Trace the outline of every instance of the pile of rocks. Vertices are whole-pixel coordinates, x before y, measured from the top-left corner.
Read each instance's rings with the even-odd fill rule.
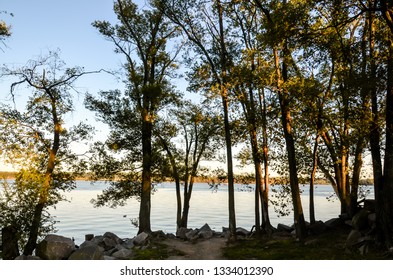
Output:
[[[52,234],[47,236],[38,244],[35,252],[35,256],[21,256],[15,259],[33,259],[56,260],[105,260],[128,259],[132,259],[135,254],[135,250],[143,249],[148,244],[150,236],[146,233],[142,233],[131,239],[121,239],[115,233],[108,232],[101,236],[86,235],[86,241],[77,247],[72,239],[62,236]]]
[[[199,229],[192,229],[180,228],[176,235],[170,234],[166,234],[162,231],[158,231],[148,234],[143,232],[131,239],[123,239],[119,237],[114,233],[108,232],[101,236],[96,236],[89,234],[85,236],[85,241],[80,246],[76,246],[73,240],[63,236],[51,234],[47,236],[38,244],[35,252],[35,256],[20,256],[15,259],[22,260],[37,260],[41,259],[46,260],[126,260],[134,258],[137,250],[143,250],[149,247],[150,242],[153,238],[156,239],[180,238],[189,241],[194,241],[198,239],[208,239],[214,236],[220,236],[224,237],[228,230],[223,228],[223,232],[214,232],[207,223],[204,226]],[[251,233],[246,230],[238,227],[237,234],[246,236]]]
[[[362,254],[366,254],[368,251],[370,245],[374,244],[375,240],[376,219],[376,215],[374,212],[367,209],[361,209],[358,213],[354,215],[352,219],[347,221],[347,224],[351,226],[352,229],[347,238],[346,243],[346,248],[349,250],[358,250]]]
[[[181,228],[179,228],[176,233],[176,237],[184,240],[191,241],[195,241],[199,239],[208,239],[214,237],[219,237],[228,238],[229,233],[229,229],[224,227],[222,228],[222,232],[217,232],[211,229],[209,225],[207,224],[206,224],[199,229]],[[236,230],[237,237],[238,236],[249,237],[251,234],[251,232],[243,228],[239,227]]]

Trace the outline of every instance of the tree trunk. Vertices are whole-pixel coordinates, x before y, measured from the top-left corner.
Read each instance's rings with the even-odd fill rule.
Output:
[[[263,88],[261,94],[259,95],[260,105],[261,109],[263,109],[262,116],[262,154],[264,166],[263,186],[264,186],[261,194],[262,222],[262,227],[265,232],[270,232],[273,228],[270,222],[268,207],[269,199],[268,195],[269,191],[269,157],[268,142],[267,119],[267,108],[265,94]]]
[[[229,117],[229,103],[228,94],[226,86],[227,77],[226,77],[228,69],[228,61],[225,39],[224,25],[223,18],[223,9],[220,0],[216,0],[215,3],[217,5],[218,13],[219,33],[220,55],[221,77],[220,88],[222,100],[224,119],[225,138],[226,148],[227,163],[228,197],[229,225],[229,240],[236,240],[236,220],[235,209],[234,186],[233,161],[232,154],[232,146],[231,131]]]
[[[13,260],[17,257],[19,256],[19,251],[18,240],[17,236],[18,232],[13,226],[7,226],[9,227],[4,227],[2,230],[2,259],[5,260]]]
[[[383,206],[382,226],[384,234],[385,240],[385,244],[390,247],[393,243],[392,237],[393,227],[393,212],[392,208],[393,204],[393,45],[393,41],[390,41],[390,47],[388,59],[387,83],[386,98],[386,134],[384,166],[383,171],[384,171],[382,193],[380,197],[383,198]]]
[[[49,193],[51,189],[54,169],[55,169],[56,159],[57,153],[60,147],[60,134],[62,130],[61,123],[58,116],[57,107],[57,100],[54,98],[50,89],[46,89],[47,96],[51,98],[51,112],[53,120],[53,140],[52,147],[49,151],[48,160],[45,174],[45,178],[40,191],[39,201],[35,207],[33,218],[29,233],[29,237],[24,249],[23,255],[31,255],[36,247],[37,243],[38,235],[41,224],[42,213],[44,208],[45,208],[49,198]]]
[[[142,152],[143,156],[142,163],[142,183],[141,196],[139,218],[139,227],[138,234],[143,232],[150,233],[151,231],[150,215],[151,209],[151,168],[152,164],[151,160],[152,150],[152,146],[151,142],[152,136],[152,118],[148,113],[147,109],[143,109],[142,116]]]
[[[313,224],[316,222],[315,215],[314,191],[315,185],[314,187],[315,181],[315,177],[318,165],[318,148],[319,140],[320,136],[318,131],[315,139],[313,151],[313,160],[311,174],[310,182],[309,197],[309,207],[310,223]]]
[[[297,171],[297,166],[295,144],[292,132],[292,120],[288,95],[282,87],[282,83],[288,79],[287,74],[287,67],[286,58],[288,50],[284,46],[284,60],[282,64],[282,71],[281,73],[278,51],[276,47],[274,50],[274,56],[277,79],[277,88],[281,112],[281,121],[283,128],[284,136],[286,144],[288,162],[289,166],[290,184],[292,199],[294,210],[294,221],[297,238],[301,240],[306,237],[306,226],[301,202]]]

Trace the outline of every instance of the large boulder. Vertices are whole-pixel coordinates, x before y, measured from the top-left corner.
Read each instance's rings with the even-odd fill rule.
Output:
[[[360,231],[356,230],[352,230],[349,234],[346,241],[346,247],[349,248],[353,246],[356,246],[361,241],[362,235]]]
[[[2,230],[1,240],[2,258],[5,260],[12,260],[19,256],[19,251],[17,233],[17,229],[11,226],[7,226],[9,227],[4,227]]]
[[[214,233],[208,224],[207,223],[201,228],[200,229],[198,233],[198,236],[202,238],[207,239],[212,238]]]
[[[190,231],[192,231],[192,229],[188,229],[183,227],[179,228],[178,228],[176,232],[176,236],[179,238],[183,239],[187,239],[186,234],[187,233]]]
[[[277,226],[277,231],[280,232],[289,232],[289,233],[293,231],[294,228],[284,224],[280,223]]]
[[[236,230],[236,234],[242,236],[248,236],[252,233],[251,232],[241,227],[237,227]]]
[[[101,251],[99,246],[95,245],[96,246],[87,246],[80,248],[72,253],[70,257],[67,259],[72,260],[103,260],[103,256],[102,251]]]
[[[147,232],[143,232],[139,234],[133,239],[133,243],[137,246],[142,246],[146,245],[146,242],[147,244],[149,238],[149,234],[145,233]]]
[[[126,249],[122,249],[112,254],[112,257],[116,259],[124,260],[128,260],[132,258],[134,254],[135,253],[131,250]]]
[[[186,239],[190,241],[193,241],[198,239],[199,238],[198,233],[200,232],[196,229],[189,231],[186,233]]]
[[[364,209],[361,210],[353,216],[352,221],[352,227],[357,230],[362,230],[367,229],[369,224],[368,219],[370,212]]]
[[[321,234],[325,232],[327,228],[324,222],[320,221],[318,221],[313,224],[309,225],[308,230],[309,228],[310,233],[317,235]]]
[[[75,249],[75,245],[74,241],[69,238],[62,236],[51,234],[46,236],[44,240],[39,243],[36,248],[36,255],[42,259],[47,260],[58,260],[67,259]]]
[[[107,232],[103,235],[106,239],[107,238],[114,241],[117,244],[115,245],[120,244],[124,241],[122,239],[115,234],[111,232]]]

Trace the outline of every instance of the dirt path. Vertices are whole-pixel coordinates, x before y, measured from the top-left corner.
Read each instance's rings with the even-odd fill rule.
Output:
[[[168,239],[162,242],[170,248],[178,252],[179,254],[171,256],[167,259],[172,260],[220,260],[225,259],[222,254],[222,250],[226,245],[226,238],[214,237],[213,238],[205,240],[194,242],[184,241],[180,239]]]

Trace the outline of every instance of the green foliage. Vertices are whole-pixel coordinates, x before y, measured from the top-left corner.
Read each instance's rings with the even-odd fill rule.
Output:
[[[44,179],[43,175],[34,170],[26,170],[22,169],[17,175],[14,181],[7,180],[1,181],[0,198],[0,228],[7,227],[11,227],[16,230],[17,238],[20,248],[23,248],[26,244],[34,214],[34,209],[39,200],[41,187],[39,186],[43,183]],[[42,215],[39,231],[39,236],[44,236],[49,233],[55,231],[54,227],[56,222],[49,212],[49,208],[54,206],[60,201],[65,199],[59,189],[50,193],[50,197]]]

